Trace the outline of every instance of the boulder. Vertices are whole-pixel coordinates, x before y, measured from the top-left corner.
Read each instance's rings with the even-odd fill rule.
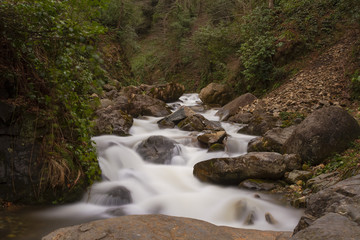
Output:
[[[216,132],[206,133],[198,136],[197,138],[199,142],[200,142],[208,147],[209,147],[217,143],[223,144],[223,142],[225,139],[227,135],[225,131],[218,131]]]
[[[285,157],[279,153],[269,152],[256,152],[250,153],[238,157],[230,158],[216,158],[200,162],[194,165],[193,174],[201,181],[227,185],[230,184],[238,184],[244,180],[253,178],[258,179],[271,179],[275,180],[280,179],[284,176],[287,167],[285,161]]]
[[[100,187],[99,187],[94,186],[88,195],[87,198],[87,202],[99,205],[110,206],[119,206],[132,203],[133,202],[132,198],[131,193],[126,187],[122,186],[116,186],[109,189],[105,189],[105,190]]]
[[[166,103],[162,101],[143,94],[135,94],[130,97],[129,100],[128,112],[131,116],[135,117],[142,116],[148,116],[163,117],[169,115],[171,112],[169,108],[166,104]]]
[[[177,147],[177,142],[173,140],[163,136],[152,136],[147,139],[141,142],[138,146],[136,150],[142,157],[145,161],[158,164],[170,164],[172,157],[179,154],[179,150]]]
[[[222,131],[224,130],[221,126],[220,122],[211,121],[207,119],[203,116],[199,114],[195,114],[186,118],[177,124],[177,125],[181,130],[188,131],[202,131],[206,130],[217,131]]]
[[[246,93],[236,98],[230,102],[228,103],[220,109],[218,111],[215,116],[219,116],[221,121],[225,121],[229,119],[229,117],[231,117],[235,115],[239,109],[240,108],[252,103],[253,101],[257,99],[254,95],[250,93]]]
[[[283,147],[288,138],[289,138],[296,128],[296,126],[291,126],[287,128],[275,128],[268,131],[267,131],[263,137],[256,138],[251,140],[248,145],[248,152],[257,152],[255,151],[264,152],[277,152],[282,153],[284,152]]]
[[[306,210],[306,213],[316,217],[320,217],[327,213],[334,212],[342,215],[347,217],[352,220],[360,224],[360,174],[351,178],[341,181],[334,185],[316,193],[311,195],[308,200],[308,206]]]
[[[291,237],[290,240],[322,240],[326,239],[347,240],[352,240],[359,239],[360,233],[360,226],[354,222],[353,222],[344,216],[336,213],[329,213],[313,222],[310,226],[298,232]]]
[[[278,126],[278,119],[272,115],[269,114],[265,112],[256,112],[258,113],[253,113],[250,119],[248,124],[239,130],[239,133],[251,135],[261,136],[265,134],[268,131]]]
[[[108,107],[100,109],[96,111],[97,118],[95,121],[95,135],[113,134],[117,135],[124,136],[129,134],[129,131],[133,123],[133,119],[131,116],[120,110],[114,109],[116,108],[112,106],[108,106]]]
[[[239,184],[240,189],[241,188],[243,188],[258,191],[270,191],[280,186],[281,186],[281,184],[275,181],[271,181],[262,179],[248,179],[243,181]]]
[[[313,173],[309,171],[294,170],[285,174],[285,181],[286,181],[290,184],[295,184],[300,180],[304,182],[305,182],[312,177]]]
[[[330,172],[332,173],[328,173],[322,174],[311,179],[307,181],[306,186],[307,184],[307,188],[311,189],[313,192],[317,192],[322,190],[335,184],[340,181],[340,176],[338,172]]]
[[[247,240],[259,239],[266,240],[274,239],[281,240],[286,240],[290,238],[292,232],[286,232],[264,231],[248,229],[241,229],[214,225],[200,220],[186,218],[161,215],[135,215],[133,216],[124,216],[115,218],[100,220],[69,227],[59,229],[42,238],[42,240],[85,240],[94,239],[111,240],[115,239],[148,240],[156,239],[161,240],[177,239],[178,240],[232,240],[240,239]]]
[[[184,94],[185,88],[184,86],[178,83],[169,83],[167,84],[157,85],[150,88],[147,92],[147,94],[153,97],[163,101],[167,103],[176,101]]]
[[[158,126],[161,128],[173,128],[179,123],[186,118],[195,114],[196,114],[193,110],[188,107],[184,106],[183,106],[176,111],[162,119],[158,121]]]
[[[345,150],[353,140],[357,138],[360,134],[360,127],[356,120],[343,109],[335,106],[325,107],[314,112],[301,123],[300,123],[284,145],[285,151],[288,153],[295,153],[299,154],[303,161],[309,162],[314,165],[321,163],[326,158],[335,153]]]
[[[233,92],[231,88],[226,85],[222,84],[214,83],[210,83],[210,84],[201,90],[199,94],[199,98],[201,99],[204,104],[213,105],[218,105],[222,106],[230,102],[233,98]]]

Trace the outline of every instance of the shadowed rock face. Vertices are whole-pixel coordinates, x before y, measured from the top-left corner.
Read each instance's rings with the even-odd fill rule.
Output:
[[[314,112],[301,123],[298,126],[289,138],[284,145],[286,153],[295,153],[299,154],[303,161],[311,162],[314,165],[321,163],[324,159],[334,153],[344,151],[350,143],[360,135],[360,127],[356,120],[340,107],[326,107]]]
[[[125,216],[117,218],[96,221],[75,226],[59,229],[42,238],[42,240],[90,240],[94,239],[111,240],[119,239],[136,240],[151,240],[155,239],[160,240],[233,240],[239,239],[246,240],[262,239],[260,240],[270,240],[274,239],[281,240],[288,240],[292,234],[288,232],[282,232],[264,231],[245,229],[239,229],[227,227],[221,227],[202,221],[193,219],[160,215],[147,215],[143,216],[139,216]]]

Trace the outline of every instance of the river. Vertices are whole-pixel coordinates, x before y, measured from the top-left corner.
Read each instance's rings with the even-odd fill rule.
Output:
[[[131,136],[121,137],[112,135],[94,137],[97,149],[99,162],[103,175],[103,180],[95,184],[80,202],[68,205],[24,213],[19,217],[27,231],[22,231],[23,238],[14,236],[7,239],[39,239],[39,236],[47,233],[59,227],[67,226],[92,220],[120,216],[126,214],[151,214],[155,213],[199,219],[218,225],[223,225],[240,228],[249,228],[265,230],[292,231],[296,225],[302,213],[301,211],[287,206],[275,196],[264,193],[244,190],[236,187],[230,187],[218,186],[200,182],[193,175],[193,165],[201,161],[213,158],[238,156],[246,153],[247,143],[254,137],[237,133],[241,126],[237,124],[222,122],[222,126],[226,131],[228,135],[225,151],[210,153],[205,149],[199,147],[196,140],[197,133],[184,131],[177,129],[159,129],[157,121],[162,118],[148,117],[136,118],[130,132]],[[175,154],[163,164],[154,164],[144,161],[135,150],[141,142],[151,136],[157,135],[165,136],[176,141]],[[174,109],[182,105],[193,107],[201,110],[201,102],[196,94],[185,94],[180,99],[181,101],[171,104]],[[199,112],[206,118],[215,121],[220,120],[215,115],[216,109]],[[265,213],[270,213],[276,220],[277,224],[269,224],[265,218]],[[131,202],[119,198],[119,193],[125,193],[130,194]],[[246,220],[251,213],[254,217],[253,224],[249,225]]]

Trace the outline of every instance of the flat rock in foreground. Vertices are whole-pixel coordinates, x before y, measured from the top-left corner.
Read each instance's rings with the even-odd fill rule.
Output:
[[[42,240],[93,240],[97,239],[108,240],[120,239],[135,240],[176,240],[239,240],[252,240],[256,239],[267,240],[288,240],[291,236],[291,232],[282,232],[264,231],[245,229],[241,229],[217,226],[200,220],[178,217],[174,217],[162,215],[141,215],[137,216],[125,216],[117,218],[101,220],[79,225],[59,229],[42,238]]]

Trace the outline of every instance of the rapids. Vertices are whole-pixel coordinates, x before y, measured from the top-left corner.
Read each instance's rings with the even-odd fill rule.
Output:
[[[236,124],[222,122],[222,126],[228,134],[226,150],[221,152],[209,153],[204,149],[198,147],[196,137],[198,133],[182,131],[178,129],[159,129],[156,122],[161,118],[149,117],[135,119],[130,132],[131,136],[122,137],[110,135],[93,137],[98,153],[99,162],[103,175],[103,180],[93,185],[81,202],[56,208],[41,212],[42,218],[57,219],[70,219],[77,222],[114,217],[126,214],[151,214],[155,213],[199,219],[218,225],[223,225],[240,228],[250,228],[264,230],[292,231],[298,222],[302,212],[285,205],[271,195],[229,187],[218,186],[200,182],[192,174],[194,164],[201,161],[217,157],[227,157],[238,156],[246,153],[247,143],[254,137],[236,133],[241,126]],[[161,165],[145,162],[135,150],[139,143],[152,135],[161,135],[173,139],[178,143],[175,148],[177,155],[168,160],[167,164]],[[175,109],[181,105],[196,106],[202,103],[196,94],[184,94],[179,101],[170,105]],[[215,116],[216,110],[209,110],[201,113],[209,120],[220,120]],[[125,188],[132,201],[118,198],[114,191],[122,191]],[[269,224],[264,217],[267,213],[271,214],[278,223]],[[246,224],[249,215],[253,215],[253,225]]]

